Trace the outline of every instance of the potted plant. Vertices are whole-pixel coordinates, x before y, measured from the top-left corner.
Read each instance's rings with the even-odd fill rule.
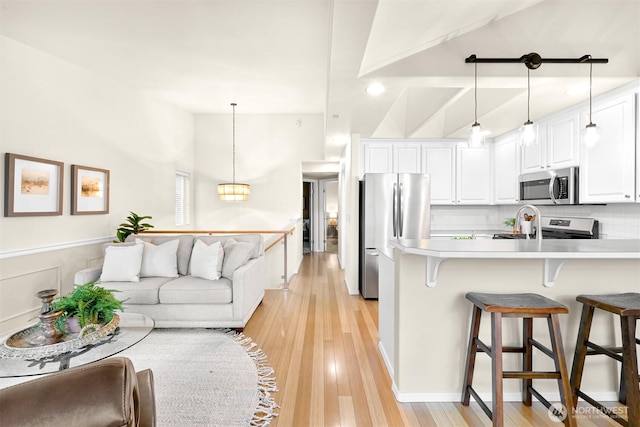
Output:
[[[506,226],[512,227],[513,233],[517,233],[516,226],[516,219],[514,218],[508,218],[502,223]]]
[[[83,328],[87,325],[92,324],[107,324],[113,319],[115,310],[123,310],[122,302],[114,297],[113,292],[118,292],[100,287],[94,282],[90,282],[83,285],[77,286],[75,290],[70,294],[52,302],[51,307],[53,311],[61,311],[62,315],[56,320],[56,329],[63,333],[67,333],[67,319],[74,317],[78,321],[79,328]]]
[[[135,234],[155,227],[148,223],[142,222],[147,219],[152,219],[152,216],[139,216],[134,212],[130,210],[130,214],[127,218],[127,222],[121,223],[116,233],[117,240],[114,241],[114,243],[120,242],[124,242],[130,234]]]

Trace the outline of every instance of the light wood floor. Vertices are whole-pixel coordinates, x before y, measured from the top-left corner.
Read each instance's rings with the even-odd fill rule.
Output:
[[[335,254],[314,253],[305,255],[301,270],[291,283],[289,291],[268,290],[263,301],[244,330],[266,353],[270,364],[275,369],[279,391],[274,395],[281,409],[271,426],[430,426],[491,426],[490,421],[474,402],[467,408],[458,403],[398,403],[392,393],[390,379],[378,350],[377,319],[377,302],[349,295]],[[505,404],[505,424],[511,426],[562,426],[548,418],[546,408],[537,402],[530,408],[517,403]],[[578,419],[578,426],[618,426],[612,421],[591,411],[589,415]]]

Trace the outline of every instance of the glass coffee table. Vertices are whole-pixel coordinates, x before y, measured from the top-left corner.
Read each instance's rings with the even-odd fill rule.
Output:
[[[114,333],[96,343],[61,354],[37,359],[27,359],[13,356],[10,352],[6,351],[5,342],[12,334],[8,334],[0,337],[0,378],[20,377],[53,373],[61,370],[86,364],[110,357],[129,348],[142,340],[153,330],[154,322],[150,317],[136,313],[124,313],[117,313],[120,317],[120,322]]]

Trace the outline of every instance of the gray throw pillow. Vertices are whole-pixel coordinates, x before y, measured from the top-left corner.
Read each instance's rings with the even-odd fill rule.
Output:
[[[243,242],[230,242],[234,239],[229,239],[224,246],[224,257],[222,271],[222,276],[231,280],[232,280],[235,270],[247,263],[253,251],[254,245],[255,244]]]

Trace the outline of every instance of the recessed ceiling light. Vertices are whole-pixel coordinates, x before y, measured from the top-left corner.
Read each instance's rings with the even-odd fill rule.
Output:
[[[384,86],[380,83],[376,82],[371,84],[366,88],[367,93],[373,96],[376,96],[382,94],[385,90]]]

